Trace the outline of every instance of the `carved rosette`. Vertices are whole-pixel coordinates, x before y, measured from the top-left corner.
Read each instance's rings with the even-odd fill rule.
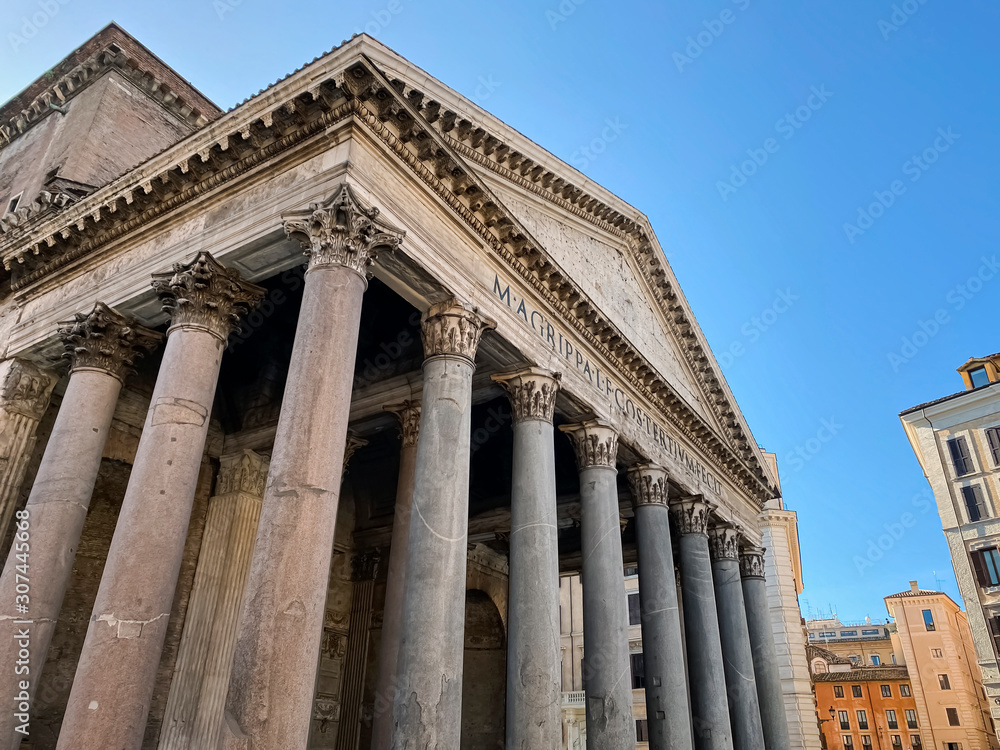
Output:
[[[497,327],[494,321],[478,314],[477,308],[451,300],[431,307],[422,317],[422,338],[425,358],[445,355],[462,357],[473,363],[483,331]]]
[[[531,420],[552,423],[561,374],[533,367],[516,373],[492,375],[492,379],[500,385],[507,393],[512,406],[514,424]]]
[[[171,272],[153,274],[152,286],[159,296],[164,310],[171,316],[171,328],[195,328],[205,330],[225,341],[231,333],[238,329],[239,318],[259,303],[265,295],[265,290],[259,286],[243,280],[239,273],[220,265],[207,251],[198,253],[192,261],[186,264],[175,263]]]
[[[341,266],[351,269],[367,280],[368,269],[380,248],[396,249],[406,234],[379,218],[379,209],[365,205],[357,198],[349,185],[343,184],[331,199],[321,204],[312,204],[308,210],[292,213],[282,217],[286,236],[301,243],[309,259],[308,264],[309,270],[319,267]]]
[[[711,558],[713,562],[727,559],[738,560],[740,534],[738,529],[729,523],[722,523],[712,526],[709,530],[709,546]]]
[[[353,555],[351,562],[351,578],[352,582],[372,581],[376,578],[381,557],[381,552],[377,549],[372,549]]]
[[[740,570],[742,578],[755,578],[764,579],[765,575],[764,558],[765,548],[761,547],[752,546],[740,550]]]
[[[660,466],[650,463],[641,463],[628,468],[628,478],[632,494],[634,506],[650,505],[667,506],[668,500],[668,492],[667,471]]]
[[[383,406],[383,410],[393,413],[399,421],[401,431],[402,443],[404,448],[416,446],[418,440],[421,409],[421,402],[408,400],[401,403]]]
[[[709,516],[712,506],[699,495],[680,499],[670,504],[670,517],[679,534],[683,535],[690,534],[707,534]]]
[[[562,425],[558,428],[567,434],[575,448],[578,466],[580,470],[596,467],[616,469],[618,433],[608,424],[600,420],[591,420],[586,422],[570,425]]]
[[[270,458],[247,449],[240,452],[220,457],[220,469],[216,485],[216,495],[222,495],[230,493],[239,492],[262,498],[264,493],[269,468]]]
[[[72,320],[59,323],[58,332],[64,343],[66,351],[64,356],[71,360],[71,372],[83,368],[103,370],[122,382],[132,371],[132,366],[136,359],[155,348],[162,338],[161,334],[140,325],[134,320],[118,313],[101,302],[97,302],[89,314],[77,313]]]
[[[367,445],[369,441],[356,435],[354,432],[348,432],[346,442],[343,462],[342,477],[347,475],[349,463],[352,457],[358,449]]]
[[[12,358],[0,365],[0,372],[3,372],[0,388],[0,406],[5,412],[19,414],[30,419],[39,420],[48,405],[51,392],[57,380],[55,376],[43,370],[30,362]]]

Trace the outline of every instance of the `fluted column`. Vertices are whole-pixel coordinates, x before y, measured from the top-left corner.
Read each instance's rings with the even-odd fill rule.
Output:
[[[345,184],[328,203],[285,217],[285,233],[302,243],[309,258],[299,316],[239,628],[221,746],[254,750],[307,746],[338,507],[363,294],[367,287],[366,271],[379,248],[398,245],[402,235],[379,219],[377,209],[365,207]]]
[[[513,415],[513,462],[509,570],[506,742],[508,750],[531,750],[535,748],[557,748],[561,742],[561,692],[558,547],[553,419],[560,375],[536,368],[516,373],[492,376],[509,394]]]
[[[412,505],[414,515],[410,529],[400,652],[400,685],[394,703],[394,727],[391,747],[395,750],[413,750],[417,748],[456,748],[460,747],[464,636],[472,382],[474,360],[482,332],[495,325],[470,308],[451,301],[431,307],[423,317],[422,334],[424,354],[421,419]]]
[[[672,522],[678,531],[684,624],[692,715],[693,744],[697,750],[733,750],[733,741],[727,697],[726,679],[707,534],[710,506],[699,495],[671,502],[670,509]]]
[[[790,746],[788,726],[767,596],[764,567],[764,549],[760,547],[748,547],[740,550],[740,569],[750,643],[753,656],[754,671],[765,746],[768,750],[788,750]]]
[[[399,684],[399,653],[402,636],[401,628],[412,502],[421,407],[419,401],[406,401],[384,408],[396,415],[400,423],[402,441],[395,507],[388,562],[384,609],[378,661],[378,671],[373,718],[372,748],[387,748],[391,745],[393,706]]]
[[[34,696],[69,581],[120,390],[134,360],[157,345],[162,337],[98,302],[91,312],[61,325],[60,330],[71,364],[69,382],[25,508],[17,514],[19,527],[0,581],[0,664],[10,666],[0,680],[0,700],[5,706],[27,705]],[[8,711],[0,712],[0,748],[17,748],[24,734],[15,728],[29,722],[27,709],[20,718]],[[15,662],[29,671],[15,674]],[[28,650],[27,660],[19,653],[21,644]],[[18,583],[25,587],[23,596],[18,593]],[[22,694],[22,679],[28,687]],[[22,631],[28,636],[15,639]]]
[[[59,750],[133,749],[141,744],[181,562],[223,354],[228,336],[235,328],[240,315],[263,298],[264,290],[243,280],[236,272],[225,268],[204,251],[187,264],[176,264],[172,271],[153,275],[153,285],[171,319],[166,347],[115,530],[60,733]]]
[[[215,748],[218,742],[232,662],[238,618],[255,540],[262,499],[270,458],[248,450],[221,457],[215,495],[210,500],[197,568],[185,618],[184,627],[159,739],[158,750],[187,750],[191,748]]]
[[[50,395],[57,379],[54,375],[25,360],[10,359],[0,362],[0,539],[4,539],[16,506],[29,461],[36,442],[36,433],[39,422],[49,404]]]
[[[675,579],[669,520],[667,472],[655,464],[644,463],[630,467],[628,474],[634,505],[638,555],[639,588],[642,617],[641,621],[649,747],[653,750],[690,750],[692,743],[690,708],[685,672],[683,640]]]
[[[341,692],[341,713],[336,746],[338,750],[358,750],[362,718],[365,678],[368,653],[369,632],[371,623],[374,585],[380,559],[377,549],[353,555],[351,577],[353,586],[346,649],[346,662]]]
[[[636,739],[632,702],[628,632],[627,596],[625,590],[616,465],[618,435],[612,427],[598,420],[561,426],[574,443],[580,477],[582,553],[583,557],[584,667],[588,750],[617,750],[634,747]]]
[[[718,524],[710,529],[709,541],[729,704],[735,750],[764,750],[764,740],[754,672],[754,662],[749,637],[738,558],[740,533],[731,524]]]

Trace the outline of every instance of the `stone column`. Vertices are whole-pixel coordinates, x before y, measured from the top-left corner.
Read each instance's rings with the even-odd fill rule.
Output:
[[[479,316],[476,310],[451,301],[431,307],[423,317],[422,335],[425,358],[423,369],[422,408],[412,506],[416,517],[411,520],[399,660],[400,687],[394,705],[393,750],[460,747],[466,577],[472,382],[474,359],[482,331],[496,324]]]
[[[226,269],[206,252],[200,252],[188,265],[176,264],[172,272],[153,275],[153,284],[171,318],[166,347],[115,530],[60,733],[58,750],[132,750],[141,744],[181,562],[214,399],[223,351],[240,315],[262,298],[264,290],[243,280],[236,272]]]
[[[719,624],[708,544],[707,530],[710,507],[699,495],[671,502],[670,509],[672,522],[678,531],[684,626],[692,715],[693,744],[697,750],[734,750],[727,696],[726,681]]]
[[[492,376],[509,394],[513,415],[513,468],[509,565],[506,742],[509,750],[531,750],[535,748],[557,748],[561,742],[561,638],[559,616],[558,523],[557,515],[553,421],[559,375],[535,367],[518,373]]]
[[[642,641],[646,683],[645,690],[650,750],[690,750],[692,742],[690,705],[685,672],[685,660],[669,522],[667,472],[658,465],[645,463],[631,467],[628,473],[633,499],[638,551],[639,588],[641,607]]]
[[[753,661],[756,686],[765,746],[769,750],[789,750],[790,742],[779,668],[769,610],[764,571],[764,549],[760,547],[749,547],[740,550],[740,569],[751,650],[754,656]]]
[[[221,457],[215,495],[210,501],[198,563],[159,740],[158,750],[182,750],[217,747],[231,669],[237,624],[252,554],[270,458],[248,450]]]
[[[719,524],[710,529],[709,542],[726,680],[735,750],[765,750],[754,672],[754,661],[749,637],[738,558],[739,534],[736,528],[728,524]]]
[[[617,434],[611,426],[593,419],[584,423],[560,426],[574,444],[580,474],[583,596],[584,669],[588,750],[617,750],[634,747],[636,741],[635,724],[633,716],[628,631],[627,596],[625,589],[619,506],[616,476]]]
[[[399,684],[398,661],[402,634],[401,629],[412,500],[421,407],[418,400],[384,407],[395,414],[400,422],[402,441],[396,499],[388,562],[384,609],[373,719],[373,748],[387,748],[391,745],[393,706]]]
[[[353,585],[350,616],[346,649],[346,662],[341,692],[341,713],[336,746],[338,750],[357,750],[360,736],[370,627],[371,623],[374,585],[379,563],[379,554],[377,549],[353,555],[351,576]]]
[[[299,316],[239,629],[227,702],[222,747],[252,750],[307,746],[341,484],[363,294],[367,287],[367,270],[378,248],[398,245],[402,235],[377,218],[378,210],[363,206],[345,184],[329,202],[285,218],[285,233],[304,244],[309,260]]]
[[[34,697],[67,588],[119,393],[134,360],[154,347],[162,337],[98,303],[88,315],[78,314],[73,321],[62,324],[60,329],[71,363],[69,382],[26,505],[18,514],[19,528],[0,579],[0,663],[10,667],[0,680],[0,700],[4,706],[16,706],[22,678],[28,683],[28,695]],[[16,720],[9,710],[0,712],[0,748],[18,747],[24,733],[15,733],[15,727],[29,720]],[[19,661],[17,631],[27,631],[28,672],[15,676],[14,664]],[[25,595],[17,595],[19,582],[29,588]]]
[[[38,424],[48,405],[52,390],[57,380],[54,375],[25,360],[9,359],[0,363],[0,447],[0,541],[5,537],[18,501],[22,483],[36,441],[35,437]]]

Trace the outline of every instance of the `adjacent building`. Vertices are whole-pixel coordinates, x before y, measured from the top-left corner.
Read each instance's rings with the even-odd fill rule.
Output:
[[[1000,537],[1000,353],[971,359],[958,368],[965,390],[905,410],[900,415],[902,426],[934,495],[971,631],[976,661],[981,672],[993,719],[1000,719]]]
[[[873,621],[869,618],[860,622],[845,624],[835,616],[831,618],[810,620],[806,622],[809,644],[821,647],[837,655],[847,658],[849,662],[857,666],[877,666],[897,664],[893,635],[895,631],[895,624],[890,622],[882,623]]]

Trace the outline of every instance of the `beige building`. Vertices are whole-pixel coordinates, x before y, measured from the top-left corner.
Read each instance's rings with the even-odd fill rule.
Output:
[[[809,644],[821,647],[839,656],[847,658],[854,666],[889,666],[898,664],[894,636],[896,624],[889,622],[883,623],[867,620],[855,623],[844,623],[837,617],[811,620],[806,622]]]
[[[903,428],[933,492],[956,574],[956,581],[965,606],[977,663],[980,668],[993,719],[1000,720],[1000,665],[997,660],[1000,640],[1000,355],[994,355],[971,359],[958,369],[965,389],[945,397],[910,408],[900,414]]]

